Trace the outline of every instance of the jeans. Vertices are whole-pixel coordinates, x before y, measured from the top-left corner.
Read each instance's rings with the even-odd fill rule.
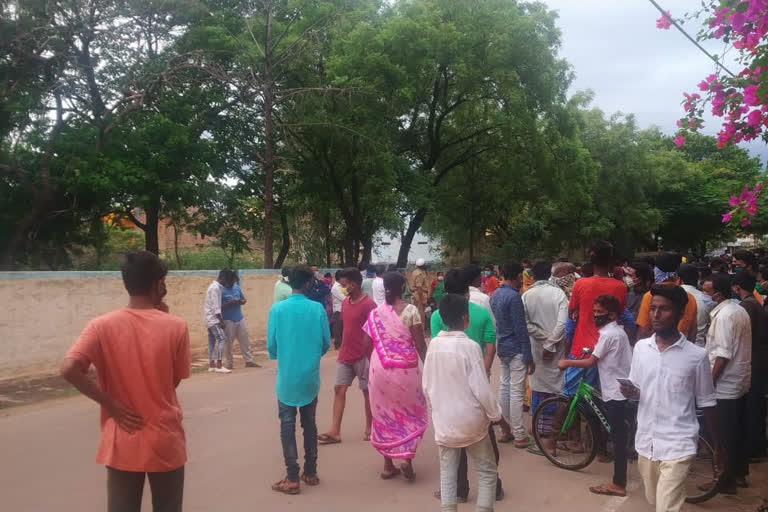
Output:
[[[510,357],[505,356],[499,358],[501,362],[500,396],[499,400],[501,405],[503,415],[510,424],[515,440],[525,440],[528,436],[523,421],[523,404],[525,393],[525,381],[527,374],[527,365],[523,363],[523,356],[520,354]]]
[[[627,422],[627,400],[618,401],[614,400],[605,402],[607,418],[610,425],[613,436],[614,446],[614,468],[613,483],[619,487],[626,488],[627,482],[627,461],[628,457]]]
[[[494,454],[489,437],[486,436],[480,441],[465,448],[473,460],[478,476],[478,492],[476,510],[480,512],[492,512],[494,508],[497,476],[497,468],[494,458]],[[456,485],[461,449],[439,446],[441,491],[441,512],[457,512],[457,490]]]
[[[746,420],[746,396],[736,399],[717,399],[716,411],[719,433],[726,457],[725,469],[721,477],[722,484],[726,486],[733,485],[735,477],[746,477],[748,473],[747,429]]]
[[[312,402],[299,408],[287,405],[278,400],[279,417],[281,422],[281,439],[287,474],[287,479],[292,482],[299,482],[299,473],[298,456],[295,432],[296,412],[298,408],[303,433],[305,461],[304,466],[304,473],[308,476],[315,476],[317,472],[318,435],[316,421],[317,397]]]
[[[223,351],[227,343],[226,335],[223,328],[218,325],[208,328],[208,343],[209,361],[218,361],[222,360]]]
[[[245,319],[238,321],[224,320],[224,329],[227,339],[225,354],[226,362],[228,367],[233,367],[233,354],[232,349],[235,338],[237,339],[240,347],[241,354],[246,363],[253,362],[252,356],[250,352],[249,341],[249,336]]]
[[[457,475],[457,496],[467,500],[469,494],[470,488],[468,477],[468,465],[467,450],[464,448],[460,448],[460,457]],[[493,424],[489,426],[488,436],[490,440],[494,454],[495,461],[497,468],[499,461],[499,451],[494,431]],[[503,488],[501,477],[497,477],[496,491],[497,495]]]
[[[152,498],[153,512],[182,512],[184,478],[184,465],[178,469],[166,472],[153,472],[149,473],[124,471],[107,467],[107,476],[108,512],[139,512],[141,508],[142,497],[145,478],[148,477]]]

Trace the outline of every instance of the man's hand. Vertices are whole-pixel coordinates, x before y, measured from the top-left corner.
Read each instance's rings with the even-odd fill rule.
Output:
[[[640,390],[637,388],[626,384],[620,383],[620,389],[623,395],[628,399],[637,401],[640,397]]]
[[[558,361],[558,367],[560,370],[564,370],[569,367],[569,365],[566,359],[562,359]]]
[[[240,305],[245,305],[247,301],[244,297],[243,299],[240,299],[239,302]]]
[[[528,363],[527,367],[528,375],[532,375],[535,371],[536,366],[534,361],[532,361]]]
[[[123,405],[116,400],[110,399],[108,403],[105,407],[108,413],[114,420],[121,429],[131,434],[143,428],[144,424],[142,417],[139,414]]]
[[[542,355],[542,359],[545,361],[549,361],[553,360],[555,356],[555,352],[551,352],[547,350],[543,350]]]
[[[494,423],[494,425],[497,425],[501,427],[502,433],[503,433],[505,437],[507,437],[511,436],[511,428],[508,422],[502,417],[500,421]]]

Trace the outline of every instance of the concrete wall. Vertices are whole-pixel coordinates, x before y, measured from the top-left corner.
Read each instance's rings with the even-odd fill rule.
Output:
[[[119,272],[14,272],[0,274],[0,302],[3,306],[0,312],[0,379],[26,375],[46,374],[55,370],[68,349],[91,318],[124,306],[128,301]],[[207,345],[207,333],[203,325],[202,307],[205,291],[216,275],[217,271],[171,271],[167,279],[168,295],[166,300],[173,314],[180,316],[188,321],[193,349],[202,352]],[[241,272],[241,287],[249,302],[243,307],[252,339],[265,340],[267,315],[271,305],[274,285],[279,276],[278,271],[245,271]]]

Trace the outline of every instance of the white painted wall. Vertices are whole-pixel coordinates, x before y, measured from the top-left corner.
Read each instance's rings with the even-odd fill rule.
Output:
[[[416,233],[408,257],[408,263],[414,263],[417,259],[422,258],[428,262],[441,261],[441,241],[438,239],[431,239],[420,233]],[[396,263],[398,255],[401,245],[400,237],[393,237],[385,233],[380,233],[374,249],[374,262],[379,263]]]

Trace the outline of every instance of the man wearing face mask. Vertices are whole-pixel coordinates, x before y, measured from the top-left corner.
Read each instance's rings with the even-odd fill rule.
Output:
[[[642,261],[638,261],[631,264],[626,270],[625,283],[628,288],[626,300],[626,307],[636,320],[637,319],[643,296],[647,293],[654,281],[653,271],[650,265]]]
[[[61,375],[82,393],[101,405],[101,434],[96,461],[107,466],[107,509],[111,512],[140,509],[145,478],[149,478],[154,510],[181,512],[182,508],[186,450],[181,408],[175,391],[179,383],[190,375],[190,345],[187,324],[183,319],[170,315],[165,303],[167,266],[152,253],[144,251],[126,255],[121,270],[124,285],[129,295],[128,306],[90,321],[66,356],[61,368]],[[86,375],[91,364],[97,369],[98,385]]]
[[[731,279],[727,274],[720,273],[705,279],[702,286],[702,291],[711,297],[717,305],[711,313],[711,324],[707,337],[707,344],[706,348],[712,369],[712,374],[717,402],[716,409],[719,429],[727,459],[725,469],[721,478],[720,493],[735,494],[737,487],[747,487],[746,478],[748,472],[747,437],[745,396],[749,390],[751,377],[751,324],[749,316],[745,309],[740,306],[738,301],[731,299],[732,294]]]
[[[736,275],[742,272],[746,272],[756,277],[757,273],[757,259],[753,253],[747,250],[736,250],[733,255],[733,270]],[[763,304],[763,298],[761,294],[754,290],[753,295],[756,301],[762,306]]]

